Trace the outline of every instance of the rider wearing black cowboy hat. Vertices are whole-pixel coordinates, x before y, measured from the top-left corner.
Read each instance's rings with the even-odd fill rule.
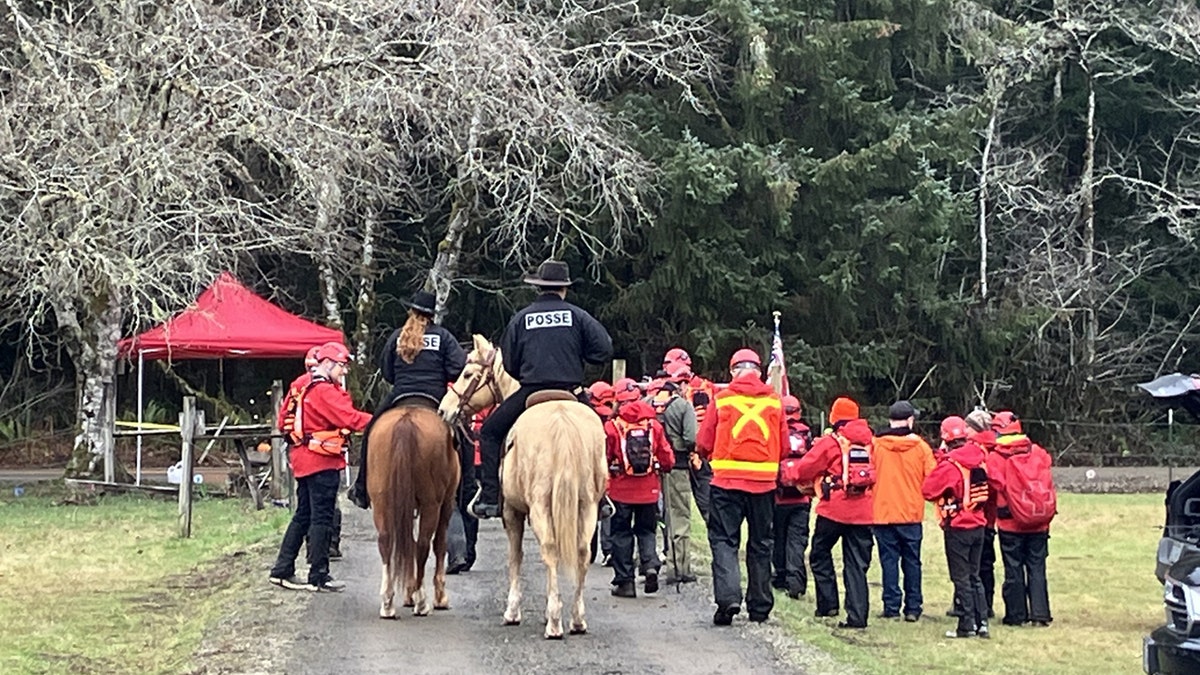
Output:
[[[500,490],[499,473],[501,447],[505,437],[525,407],[527,397],[538,391],[553,389],[582,392],[581,386],[584,375],[584,362],[600,366],[610,359],[613,351],[611,338],[603,326],[587,312],[565,300],[567,287],[572,284],[567,263],[550,259],[541,264],[536,273],[525,277],[524,281],[542,291],[533,303],[517,313],[509,323],[500,342],[504,369],[521,383],[521,388],[496,408],[485,421],[480,431],[481,489],[471,504],[471,512],[479,518],[499,517]]]
[[[436,298],[432,293],[422,290],[415,293],[411,301],[402,303],[410,310],[404,326],[393,331],[384,346],[380,356],[380,368],[383,378],[394,387],[375,412],[376,417],[391,407],[400,398],[408,396],[410,401],[426,401],[435,408],[445,393],[448,382],[453,382],[459,377],[466,363],[466,354],[453,334],[443,327],[434,323]],[[361,508],[369,508],[370,503],[366,488],[367,442],[364,438],[359,471],[354,485],[348,493],[350,500]]]

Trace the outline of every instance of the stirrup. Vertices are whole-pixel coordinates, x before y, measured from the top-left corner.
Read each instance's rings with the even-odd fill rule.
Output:
[[[599,510],[598,514],[600,520],[605,520],[611,518],[615,513],[615,505],[606,493],[602,498],[599,504]]]
[[[484,504],[480,501],[483,490],[481,485],[467,506],[468,512],[476,518],[482,520],[501,516],[499,505]]]

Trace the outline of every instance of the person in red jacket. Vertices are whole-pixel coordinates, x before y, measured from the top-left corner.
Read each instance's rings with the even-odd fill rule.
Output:
[[[613,386],[604,381],[600,380],[593,383],[586,389],[589,404],[602,420],[606,421],[613,416],[613,401],[614,391]]]
[[[292,437],[289,459],[297,484],[297,507],[286,531],[269,579],[272,584],[295,590],[342,591],[346,584],[330,577],[328,553],[340,473],[346,466],[343,452],[350,431],[363,431],[372,415],[355,409],[349,393],[337,384],[345,374],[350,361],[349,353],[343,344],[331,342],[321,346],[316,355],[318,363],[312,374],[312,380],[302,391],[297,401],[293,428],[288,430]],[[306,583],[295,576],[295,561],[306,534],[309,540],[312,561]]]
[[[1046,576],[1046,560],[1048,556],[1049,525],[1038,528],[1024,527],[1013,518],[1009,509],[1005,480],[1008,459],[1017,453],[1035,453],[1046,455],[1046,450],[1029,439],[1023,432],[1021,423],[1011,411],[1000,411],[994,417],[992,423],[996,436],[994,450],[989,456],[989,473],[992,489],[996,494],[997,515],[996,520],[1005,575],[1001,593],[1005,604],[1005,615],[1002,621],[1005,625],[1019,626],[1029,622],[1036,626],[1048,626],[1052,621]]]
[[[773,564],[774,568],[773,587],[785,591],[790,598],[797,599],[806,593],[807,571],[804,556],[809,537],[811,490],[802,490],[795,486],[786,486],[781,483],[776,491],[773,522],[774,548]],[[801,404],[797,396],[783,396],[783,409],[789,432],[789,445],[784,461],[803,457],[812,445],[812,432],[802,418]]]
[[[980,568],[980,576],[987,604],[989,620],[995,617],[994,610],[996,550],[996,494],[994,490],[989,492],[989,499],[985,509],[987,520],[985,528],[984,545]],[[990,457],[995,445],[996,433],[991,429],[992,415],[979,407],[965,416],[964,421],[969,430],[967,439],[984,450],[986,456]]]
[[[691,356],[684,349],[677,347],[667,351],[663,359],[662,368],[672,380],[677,383],[679,396],[691,403],[695,412],[697,428],[701,427],[716,391],[715,383],[693,373]],[[713,475],[710,463],[698,454],[694,461],[690,461],[689,473],[692,495],[702,519],[707,522],[709,514],[711,498],[711,483]]]
[[[631,598],[636,597],[635,577],[633,565],[634,543],[636,538],[641,568],[645,575],[644,590],[648,595],[658,591],[658,576],[661,563],[657,557],[655,538],[662,474],[670,471],[674,463],[674,456],[662,425],[658,421],[654,409],[641,399],[642,393],[636,382],[628,377],[614,383],[615,417],[605,422],[606,452],[609,470],[608,496],[615,505],[615,512],[610,520],[611,561],[614,572],[612,596]]]
[[[987,619],[986,599],[979,574],[985,535],[988,477],[984,451],[977,445],[966,441],[966,426],[961,418],[951,417],[942,422],[943,437],[950,449],[945,458],[924,481],[922,492],[925,499],[937,502],[944,532],[946,554],[949,572],[954,588],[954,603],[958,618],[957,629],[946,633],[946,637],[989,637]]]
[[[774,600],[770,585],[772,548],[771,529],[779,466],[788,448],[789,434],[780,397],[762,380],[761,358],[750,349],[739,349],[730,360],[731,383],[711,401],[697,436],[698,452],[710,460],[713,473],[708,520],[708,536],[711,549],[714,593],[717,609],[712,620],[716,626],[728,626],[741,609],[742,595],[738,556],[742,523],[748,524],[746,563],[748,575],[745,599],[751,621],[761,623],[768,619]]]
[[[819,481],[821,485],[809,560],[816,591],[816,617],[833,617],[839,614],[838,589],[832,555],[832,547],[841,539],[844,570],[846,619],[836,625],[840,628],[866,628],[868,622],[869,600],[866,574],[871,562],[873,543],[871,526],[874,520],[872,489],[849,489],[844,485],[843,446],[870,448],[873,438],[871,430],[866,421],[858,418],[859,411],[856,403],[849,398],[838,398],[833,404],[830,417],[832,432],[818,439],[796,468],[792,483],[799,485]]]

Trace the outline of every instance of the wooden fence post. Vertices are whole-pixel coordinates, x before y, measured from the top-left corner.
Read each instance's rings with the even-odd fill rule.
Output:
[[[196,429],[196,415],[195,396],[186,396],[183,401],[183,411],[180,415],[179,420],[182,456],[181,461],[182,470],[179,488],[179,538],[191,538],[192,498],[193,468],[192,464],[194,440]]]
[[[271,395],[271,401],[273,418],[272,436],[270,440],[271,454],[271,486],[270,493],[273,500],[283,499],[287,493],[286,486],[289,479],[286,452],[286,446],[281,438],[276,437],[280,424],[280,409],[283,397],[283,384],[281,380],[276,380],[272,382]]]
[[[626,359],[614,359],[612,362],[612,382],[615,383],[626,376]]]

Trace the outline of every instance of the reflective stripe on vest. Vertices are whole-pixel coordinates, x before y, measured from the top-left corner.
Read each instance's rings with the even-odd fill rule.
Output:
[[[771,427],[762,416],[763,411],[769,409],[782,409],[781,401],[773,398],[734,395],[732,396],[718,397],[715,404],[718,409],[731,406],[737,409],[740,415],[737,421],[731,429],[731,434],[735,439],[740,437],[747,424],[753,422],[759,429],[765,442],[771,439]]]
[[[779,462],[754,462],[729,459],[711,459],[710,464],[714,471],[719,470],[731,470],[757,472],[762,472],[773,476],[779,472]]]

